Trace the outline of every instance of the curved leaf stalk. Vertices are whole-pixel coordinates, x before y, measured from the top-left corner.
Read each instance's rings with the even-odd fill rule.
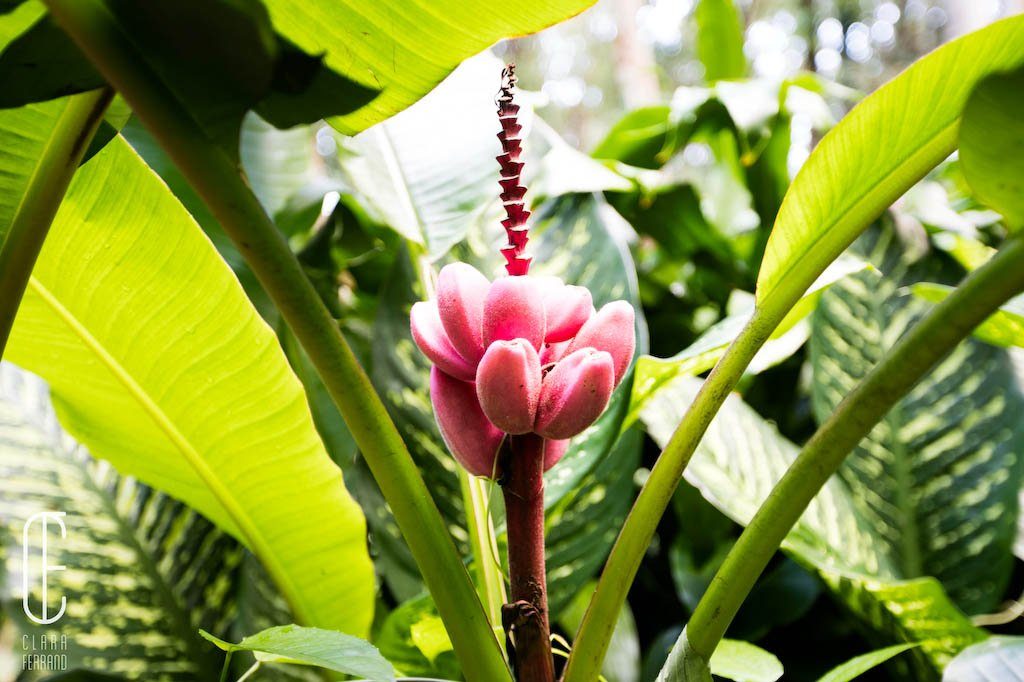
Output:
[[[905,395],[930,369],[1007,300],[1024,290],[1024,236],[1016,235],[987,264],[970,274],[956,290],[906,333],[853,392],[849,394],[809,441],[765,501],[726,558],[694,612],[684,634],[687,646],[676,645],[677,654],[670,657],[666,670],[680,664],[687,651],[705,660],[709,659],[741,605],[772,556],[813,498],[850,452],[901,397]]]
[[[810,219],[798,210],[790,217],[784,209],[803,205],[793,196],[796,185],[817,187],[804,178],[815,178],[825,172],[834,173],[839,154],[824,154],[822,150],[830,144],[850,146],[849,136],[864,128],[863,121],[879,120],[890,97],[901,97],[936,75],[931,71],[962,49],[976,50],[982,45],[1006,45],[1006,49],[992,51],[967,74],[974,79],[983,73],[1017,65],[1021,54],[1008,46],[1018,45],[1017,35],[1024,27],[1019,18],[1010,18],[949,44],[917,63],[898,78],[902,85],[890,84],[875,92],[854,110],[862,113],[840,124],[823,140],[790,189],[773,231],[781,234],[803,226],[828,233],[828,249],[819,242],[826,237],[815,238],[814,258],[808,260],[803,253],[785,267],[774,261],[769,269],[762,263],[754,316],[722,357],[680,423],[644,485],[614,545],[592,601],[578,633],[566,672],[565,682],[591,682],[598,674],[610,641],[614,623],[647,548],[680,478],[707,426],[760,347],[826,266],[882,211],[956,147],[957,114],[943,111],[947,124],[929,127],[923,140],[911,134],[912,141],[919,146],[906,158],[897,158],[877,180],[874,189],[861,194],[852,206],[845,206],[839,215]],[[819,173],[810,170],[813,159],[824,167]],[[778,237],[780,245],[797,238],[791,235]],[[856,165],[840,166],[843,173],[855,172]],[[975,65],[961,56],[960,61]]]
[[[509,672],[467,572],[444,523],[408,451],[367,376],[287,244],[224,149],[210,142],[175,93],[149,68],[143,54],[99,0],[45,0],[52,16],[128,103],[202,197],[266,289],[309,356],[347,424],[378,483],[415,558],[447,628],[466,678],[489,682],[509,679]]]
[[[0,248],[0,356],[2,356],[19,306],[30,276],[56,212],[113,96],[113,92],[108,87],[70,97],[64,110],[57,120],[34,171]]]
[[[599,676],[602,663],[610,643],[616,620],[659,522],[669,504],[682,475],[703,435],[731,390],[742,376],[747,366],[784,316],[787,308],[779,312],[763,308],[757,310],[712,371],[655,464],[624,524],[612,549],[577,635],[564,677],[564,682],[590,682]]]

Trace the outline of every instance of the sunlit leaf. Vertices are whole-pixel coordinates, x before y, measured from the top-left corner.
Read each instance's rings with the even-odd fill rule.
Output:
[[[709,661],[710,670],[714,675],[738,682],[774,682],[783,675],[783,667],[777,657],[761,648],[747,642],[728,639],[723,639],[713,653]]]
[[[818,680],[818,682],[849,682],[854,679],[905,651],[918,645],[914,643],[906,643],[894,645],[866,653],[853,658],[832,669]]]
[[[758,281],[757,304],[778,299],[780,305],[797,299],[815,279],[882,211],[955,149],[961,112],[975,84],[990,73],[1010,69],[1024,62],[1024,18],[1014,16],[939,48],[863,100],[838,125],[823,138],[797,176],[785,198],[767,246]]]
[[[328,458],[314,428],[305,396],[271,330],[265,325],[216,251],[169,191],[121,139],[107,146],[78,172],[55,219],[18,314],[8,349],[8,358],[48,380],[61,423],[93,453],[143,481],[182,500],[237,537],[258,555],[302,622],[364,634],[372,618],[374,583],[366,547],[363,515],[344,489],[340,471]]]

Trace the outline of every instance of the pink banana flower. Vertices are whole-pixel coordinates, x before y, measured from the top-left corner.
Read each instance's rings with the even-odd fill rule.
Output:
[[[595,311],[591,292],[584,287],[567,285],[557,277],[528,275],[531,259],[526,254],[529,211],[525,209],[518,108],[510,94],[504,87],[498,101],[503,153],[498,158],[508,244],[502,248],[508,274],[492,281],[466,263],[451,263],[440,271],[435,299],[414,304],[410,318],[414,342],[432,363],[431,400],[442,436],[457,461],[475,476],[500,476],[497,457],[505,437],[536,434],[544,439],[544,470],[554,466],[567,450],[569,440],[589,427],[605,410],[613,390],[621,382],[635,350],[634,310],[627,301],[614,301]]]

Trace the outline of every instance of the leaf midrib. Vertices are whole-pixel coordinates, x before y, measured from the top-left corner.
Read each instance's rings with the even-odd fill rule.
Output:
[[[179,431],[171,419],[121,364],[70,310],[66,308],[52,292],[33,275],[28,284],[66,325],[115,377],[181,453],[234,523],[244,541],[259,558],[280,588],[299,620],[308,620],[309,610],[292,580],[270,548],[261,532],[255,526],[237,500],[218,478],[186,436]]]

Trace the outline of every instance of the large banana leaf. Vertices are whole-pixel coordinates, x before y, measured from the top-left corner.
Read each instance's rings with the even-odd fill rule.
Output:
[[[0,370],[0,542],[6,576],[2,586],[2,611],[33,644],[25,651],[22,637],[16,637],[18,659],[27,654],[65,653],[67,666],[112,671],[133,679],[160,680],[216,679],[222,658],[198,636],[198,627],[227,635],[234,613],[234,581],[243,552],[236,542],[186,506],[127,477],[120,476],[108,463],[93,459],[58,428],[42,382],[6,364]],[[66,565],[66,571],[49,574],[49,615],[54,615],[62,598],[66,599],[66,613],[53,625],[39,625],[29,621],[22,610],[22,527],[33,514],[44,511],[65,512],[66,537],[60,537],[51,521],[47,547],[48,565]],[[29,577],[31,610],[39,617],[42,584],[34,567]],[[41,553],[41,523],[30,527],[28,553],[34,563]],[[67,637],[67,647],[51,653],[42,648],[43,638],[55,634]],[[26,673],[26,679],[37,679],[40,673]]]
[[[168,190],[123,141],[117,139],[79,170],[57,215],[15,324],[7,357],[49,381],[56,410],[64,426],[96,456],[189,504],[246,544],[258,556],[303,623],[365,635],[372,617],[374,584],[365,542],[363,515],[344,489],[340,471],[328,458],[314,428],[304,394],[271,330],[265,325],[214,248]]]
[[[935,678],[942,665],[966,645],[985,637],[953,604],[935,579],[902,580],[895,562],[875,536],[870,525],[860,513],[844,481],[833,477],[816,497],[783,543],[783,549],[804,565],[817,571],[837,599],[857,616],[873,637],[887,643],[928,640],[914,653],[917,679]],[[739,523],[746,525],[795,457],[799,449],[736,396],[727,398],[684,474],[712,504]],[[640,416],[651,436],[662,446],[667,442],[682,414],[700,387],[700,380],[682,377],[668,384],[645,407]]]
[[[962,108],[976,83],[990,73],[1011,69],[1024,63],[1024,17],[1011,17],[945,45],[917,62],[896,78],[867,97],[825,136],[798,174],[785,197],[769,241],[758,278],[757,302],[762,305],[777,295],[784,301],[795,300],[871,221],[955,149]]]
[[[893,560],[897,574],[905,578],[929,575],[939,579],[955,602],[970,614],[994,608],[1001,600],[1014,562],[1011,547],[1016,531],[1017,493],[1024,481],[1024,426],[1020,420],[1024,404],[1005,351],[970,339],[959,346],[891,410],[846,460],[840,470],[860,515],[868,522],[876,541]],[[931,307],[902,288],[936,267],[934,258],[911,264],[891,231],[872,231],[857,245],[869,249],[885,274],[867,271],[844,279],[825,292],[814,315],[810,347],[813,368],[812,407],[819,422],[823,422],[906,330]]]
[[[440,2],[374,2],[355,0],[264,0],[275,29],[309,54],[323,55],[326,67],[381,92],[374,101],[350,114],[328,120],[341,132],[351,134],[366,129],[405,108],[427,93],[461,62],[485,49],[500,39],[533,33],[581,12],[595,0],[524,0],[507,7],[485,0],[444,0]]]

